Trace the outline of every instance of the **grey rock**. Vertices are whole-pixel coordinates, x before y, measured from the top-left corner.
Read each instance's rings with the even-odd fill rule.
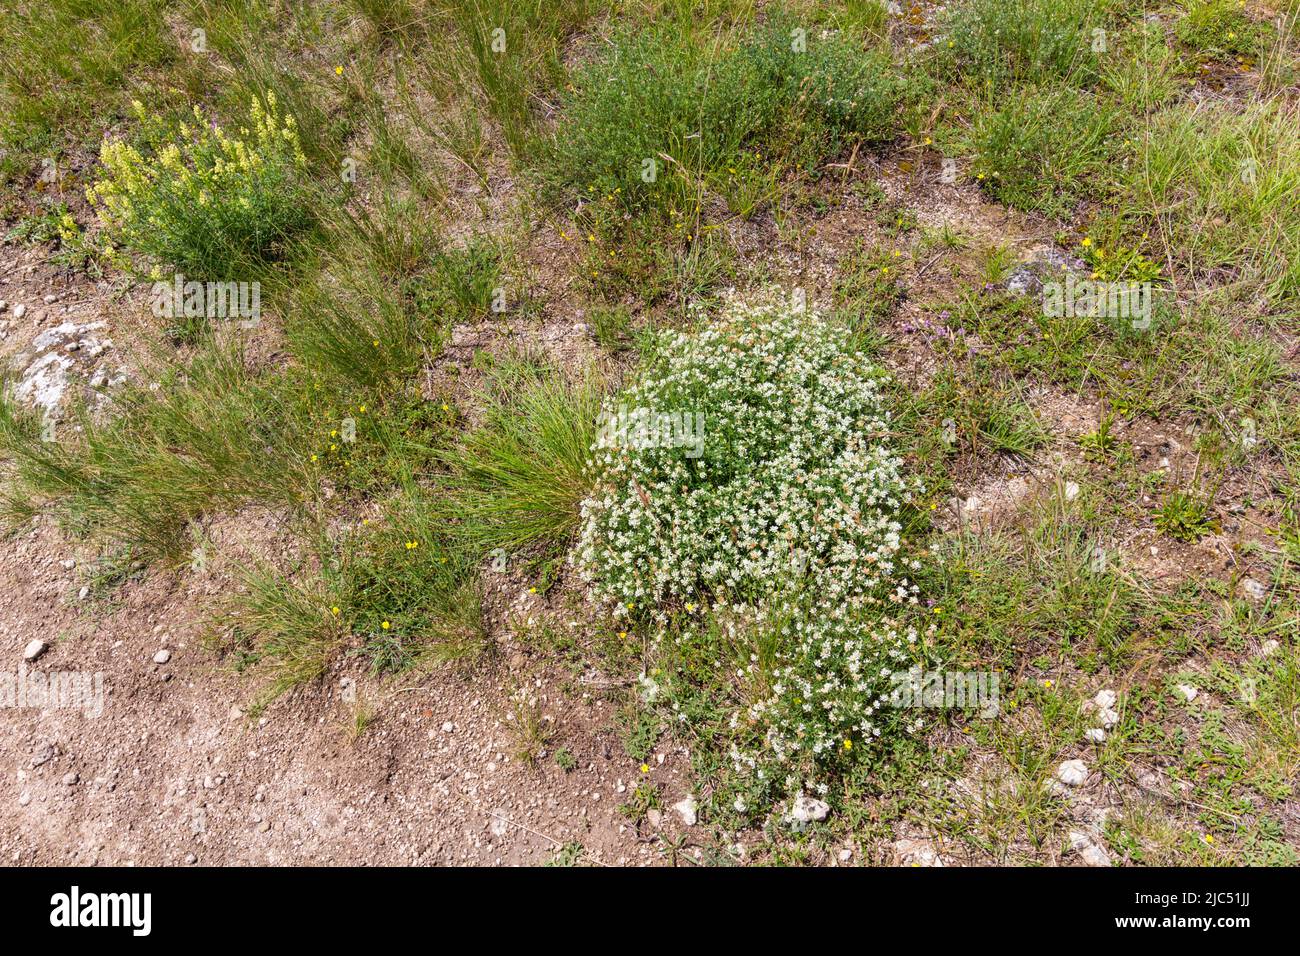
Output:
[[[1068,786],[1079,786],[1087,780],[1088,772],[1085,763],[1081,760],[1076,759],[1063,762],[1059,765],[1056,776],[1059,781]]]
[[[681,818],[684,824],[689,827],[696,825],[698,818],[698,805],[693,795],[688,795],[682,800],[674,804],[673,808]]]
[[[830,811],[829,805],[824,801],[801,794],[794,800],[790,813],[791,819],[800,823],[819,822],[825,820]]]

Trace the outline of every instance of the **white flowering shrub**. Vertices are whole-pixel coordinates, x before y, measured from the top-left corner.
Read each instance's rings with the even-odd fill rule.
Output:
[[[732,303],[699,333],[668,333],[643,379],[606,404],[606,420],[622,413],[633,425],[603,429],[593,449],[594,491],[582,506],[582,527],[575,562],[596,593],[621,615],[646,616],[684,668],[723,667],[718,647],[756,646],[727,678],[744,686],[731,725],[763,741],[743,762],[821,766],[880,736],[891,675],[907,668],[916,634],[897,622],[899,610],[917,601],[901,551],[899,513],[915,489],[888,445],[888,417],[881,404],[881,374],[850,349],[840,328],[770,298],[757,304]],[[644,429],[645,422],[690,422],[701,432],[688,441],[673,428]]]

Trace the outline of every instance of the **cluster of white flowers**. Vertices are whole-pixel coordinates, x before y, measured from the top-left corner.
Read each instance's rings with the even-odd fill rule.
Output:
[[[915,489],[887,444],[888,418],[880,403],[880,374],[849,349],[839,328],[773,297],[754,303],[731,302],[701,332],[667,334],[643,380],[613,401],[666,414],[690,413],[704,420],[703,455],[690,456],[683,446],[597,443],[592,449],[596,488],[582,506],[582,529],[574,562],[598,595],[624,614],[631,608],[656,609],[663,624],[670,609],[679,623],[673,642],[684,651],[695,642],[692,620],[712,611],[713,627],[764,631],[771,656],[738,668],[732,678],[761,690],[735,713],[733,725],[764,739],[763,754],[785,764],[821,763],[880,736],[891,673],[909,666],[916,633],[896,622],[903,606],[916,603],[916,588],[907,575],[916,565],[901,558],[899,511]]]

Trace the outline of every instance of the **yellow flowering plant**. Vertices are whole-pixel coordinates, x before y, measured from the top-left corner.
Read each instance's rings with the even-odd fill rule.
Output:
[[[281,253],[286,240],[308,226],[311,218],[303,194],[306,165],[293,116],[281,116],[274,95],[268,92],[265,104],[252,101],[248,126],[231,135],[194,106],[192,123],[169,124],[150,114],[138,100],[132,106],[139,125],[138,146],[128,141],[104,141],[99,155],[106,174],[87,189],[87,197],[98,212],[112,240],[147,261],[156,275],[169,266],[202,280],[238,278]]]

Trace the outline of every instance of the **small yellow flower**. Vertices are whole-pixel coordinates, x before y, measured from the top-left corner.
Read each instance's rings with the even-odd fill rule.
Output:
[[[342,75],[344,71],[343,66],[339,65],[335,67],[335,71],[336,75]]]
[[[333,606],[331,609],[331,613],[336,616],[340,614],[340,608],[337,606]]]
[[[687,612],[693,612],[695,609],[695,605],[692,603],[688,603],[684,606]]]
[[[624,630],[625,631],[620,631],[618,635],[620,639],[626,639],[628,635],[628,632]]]
[[[532,594],[536,594],[538,592],[537,591],[536,587],[530,587],[528,593]]]
[[[649,765],[645,763],[640,765],[640,772],[644,774],[649,772]]]
[[[1087,247],[1091,246],[1092,242],[1091,237],[1085,237],[1081,243],[1082,246]]]
[[[846,751],[851,751],[853,746],[852,741],[847,738],[843,740],[843,749]]]
[[[381,624],[382,630],[389,630],[391,626],[390,622],[388,620],[384,620]]]
[[[1214,844],[1214,836],[1208,833],[1204,835],[1204,839],[1207,844]]]

